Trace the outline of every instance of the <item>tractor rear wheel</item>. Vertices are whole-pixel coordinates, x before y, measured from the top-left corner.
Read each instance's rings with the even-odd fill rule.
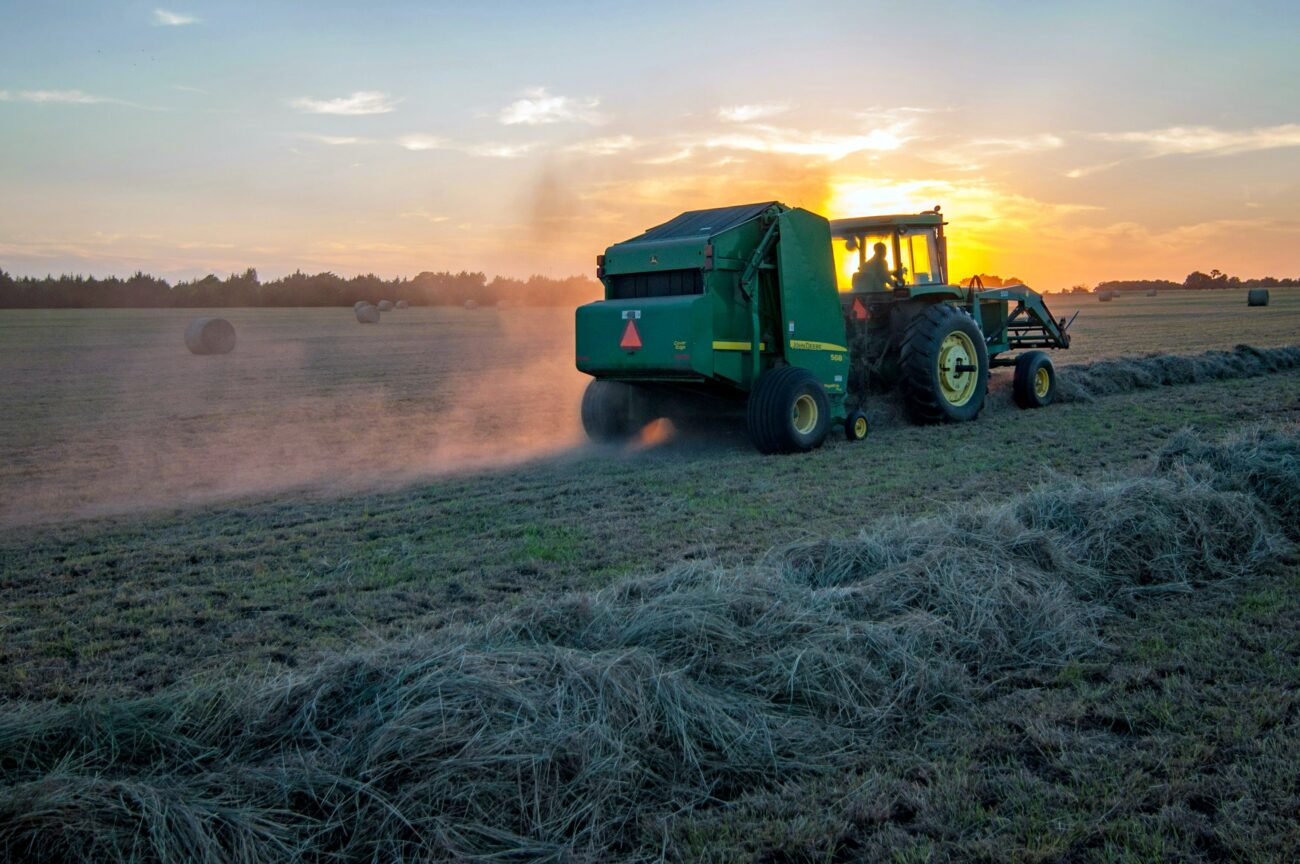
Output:
[[[595,379],[589,383],[582,398],[581,411],[582,424],[589,438],[599,443],[610,443],[626,440],[639,429],[632,415],[636,395],[631,385],[620,382]]]
[[[821,446],[826,436],[831,422],[829,398],[824,388],[810,371],[796,367],[785,366],[773,369],[762,375],[749,396],[747,407],[747,427],[755,447],[763,454],[806,452]]]
[[[1055,396],[1056,384],[1055,374],[1052,361],[1046,353],[1041,351],[1031,351],[1020,355],[1016,359],[1013,383],[1013,394],[1015,403],[1023,409],[1044,407],[1052,402]]]
[[[909,320],[903,336],[899,359],[901,371],[900,386],[906,411],[913,423],[926,424],[974,420],[981,411],[986,393],[989,368],[987,350],[983,336],[975,322],[965,311],[946,303],[936,303]]]

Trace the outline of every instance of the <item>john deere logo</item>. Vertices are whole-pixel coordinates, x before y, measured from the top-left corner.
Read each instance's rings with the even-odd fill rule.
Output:
[[[656,265],[659,263],[656,255],[651,255],[649,261],[650,265]]]

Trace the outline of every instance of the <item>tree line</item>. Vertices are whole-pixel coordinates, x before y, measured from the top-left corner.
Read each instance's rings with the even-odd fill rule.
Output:
[[[1190,274],[1181,283],[1170,280],[1114,280],[1102,282],[1093,287],[1090,293],[1101,293],[1109,291],[1138,292],[1173,290],[1201,290],[1300,287],[1300,278],[1266,277],[1243,279],[1213,269],[1208,274],[1197,270]],[[1087,286],[1075,286],[1072,293],[1089,293]]]
[[[497,276],[489,281],[483,272],[423,272],[412,278],[384,279],[371,273],[346,278],[330,272],[309,275],[298,271],[279,279],[261,282],[255,269],[221,278],[214,275],[174,283],[139,271],[128,278],[73,275],[17,278],[0,269],[0,308],[164,308],[352,306],[356,301],[405,300],[412,305],[574,306],[602,297],[601,285],[585,275],[558,279],[535,275],[525,280]]]

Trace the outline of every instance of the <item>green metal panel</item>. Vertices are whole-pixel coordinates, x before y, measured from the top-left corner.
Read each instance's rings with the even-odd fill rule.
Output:
[[[658,241],[626,242],[609,247],[605,255],[606,274],[612,275],[663,270],[698,269],[704,266],[707,237]]]
[[[781,335],[785,360],[791,365],[807,369],[814,373],[841,408],[847,380],[849,361],[845,325],[837,291],[829,224],[823,217],[802,209],[790,209],[779,215],[780,240],[777,249],[777,261],[781,316],[776,329]]]
[[[600,301],[579,307],[576,312],[576,364],[580,371],[602,377],[621,378],[696,379],[713,375],[712,298],[707,294],[683,296]],[[640,348],[628,348],[621,345],[630,321],[641,343]]]

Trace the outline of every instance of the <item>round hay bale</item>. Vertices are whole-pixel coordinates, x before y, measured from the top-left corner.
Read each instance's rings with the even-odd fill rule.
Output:
[[[393,305],[391,301],[387,300],[380,300],[377,305],[377,307],[381,312],[386,311],[390,311],[393,309]]]
[[[1145,296],[1157,296],[1157,289],[1148,289]]]
[[[1115,292],[1105,291],[1098,294],[1098,298],[1099,302],[1110,302],[1114,297]]]
[[[354,305],[354,310],[361,308],[361,307],[370,305],[369,301],[365,300],[358,300]]]
[[[470,310],[477,309],[479,305],[476,300],[471,299],[464,302],[464,308]]]
[[[394,307],[396,309],[407,309],[409,305],[407,301],[403,300],[399,300],[395,302]]]
[[[200,318],[194,320],[189,324],[185,333],[185,343],[190,352],[197,355],[224,354],[230,353],[234,349],[236,342],[236,334],[232,324],[224,318]]]
[[[368,324],[379,323],[380,319],[380,308],[368,304],[354,310],[358,323]]]
[[[1267,306],[1269,303],[1269,290],[1262,288],[1249,289],[1248,296],[1248,306],[1254,307],[1257,306]]]

